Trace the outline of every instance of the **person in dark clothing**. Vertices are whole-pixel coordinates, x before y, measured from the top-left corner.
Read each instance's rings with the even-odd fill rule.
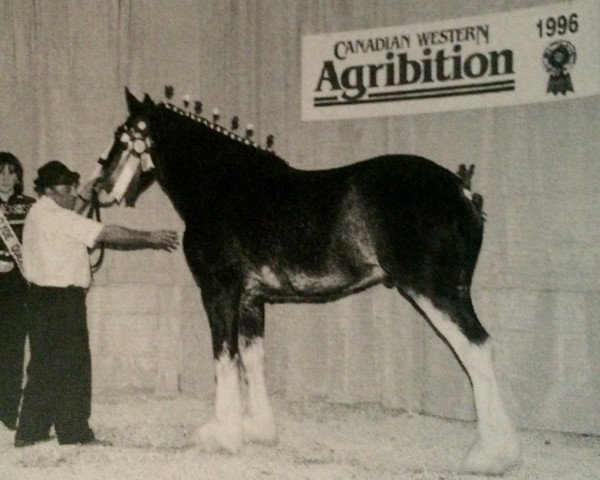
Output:
[[[9,430],[16,430],[19,408],[22,392],[24,353],[26,335],[25,320],[25,300],[27,289],[27,283],[16,260],[4,240],[0,240],[0,421]],[[1,220],[4,225],[8,224],[12,230],[8,229],[9,238],[17,242],[21,242],[24,219],[29,209],[36,200],[23,194],[23,169],[21,163],[11,152],[0,152],[0,210],[5,217]]]
[[[23,259],[25,275],[30,284],[28,299],[29,318],[28,328],[32,356],[28,368],[28,377],[15,443],[15,447],[25,447],[48,439],[50,429],[53,424],[59,444],[106,445],[105,441],[97,440],[88,423],[91,412],[92,385],[90,353],[85,299],[91,280],[88,250],[101,243],[139,248],[153,248],[171,251],[179,245],[177,233],[170,230],[138,231],[114,225],[106,225],[79,215],[92,193],[93,181],[89,182],[78,196],[77,189],[79,174],[70,170],[61,162],[51,161],[40,168],[35,183],[37,191],[41,196],[27,214],[23,235]]]

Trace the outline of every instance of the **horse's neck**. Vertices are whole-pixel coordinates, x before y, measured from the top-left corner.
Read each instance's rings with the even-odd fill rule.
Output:
[[[285,175],[289,167],[282,159],[266,154],[250,145],[237,144],[230,138],[221,138],[219,134],[208,127],[183,121],[172,112],[166,112],[160,123],[163,127],[155,142],[158,155],[155,161],[158,173],[157,180],[180,212],[193,208],[194,205],[214,202],[217,197],[225,202],[230,189],[235,190],[235,181],[241,179],[255,178],[255,184],[262,183],[262,179],[279,175]]]
[[[284,161],[274,156],[267,155],[257,147],[240,143],[220,133],[215,132],[213,128],[200,124],[189,123],[188,119],[180,119],[178,115],[169,111],[161,120],[163,127],[156,147],[160,150],[159,166],[165,177],[176,177],[184,180],[190,177],[194,180],[204,179],[216,174],[221,176],[224,172],[239,173],[280,167],[285,165]]]
[[[157,172],[157,180],[175,207],[186,221],[190,216],[194,216],[194,221],[201,221],[203,210],[202,205],[206,205],[214,196],[212,191],[213,179],[218,172],[226,171],[228,162],[224,161],[219,165],[219,152],[203,149],[197,138],[193,139],[173,134],[173,136],[165,136],[156,144],[157,152],[156,159],[153,159]]]

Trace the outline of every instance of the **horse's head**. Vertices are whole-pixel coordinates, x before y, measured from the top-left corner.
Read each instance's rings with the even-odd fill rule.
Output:
[[[148,188],[154,179],[154,165],[152,160],[153,146],[151,131],[152,110],[156,106],[147,94],[141,102],[126,89],[126,97],[129,110],[129,116],[125,123],[116,129],[113,143],[105,155],[100,159],[97,174],[98,180],[97,184],[101,194],[100,199],[103,204],[119,203],[124,199],[126,206],[134,206],[139,195]]]

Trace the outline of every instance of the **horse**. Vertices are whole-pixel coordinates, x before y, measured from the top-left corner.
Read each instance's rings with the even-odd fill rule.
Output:
[[[384,155],[333,169],[296,170],[275,153],[198,114],[166,102],[155,103],[147,93],[141,101],[125,89],[129,117],[116,131],[114,142],[102,162],[100,183],[108,193],[118,172],[128,171],[132,186],[119,192],[132,207],[142,191],[157,180],[184,222],[183,252],[199,289],[210,327],[216,377],[215,416],[196,431],[192,440],[207,449],[236,453],[245,442],[275,443],[278,436],[264,376],[265,303],[327,303],[380,284],[398,290],[450,345],[470,378],[474,396],[479,434],[459,468],[464,473],[502,474],[520,462],[520,448],[516,432],[502,400],[493,365],[491,339],[475,313],[471,295],[471,283],[483,239],[484,221],[482,197],[469,189],[473,169],[461,165],[458,175],[431,161],[415,155]],[[247,381],[247,402],[243,402],[240,381]]]

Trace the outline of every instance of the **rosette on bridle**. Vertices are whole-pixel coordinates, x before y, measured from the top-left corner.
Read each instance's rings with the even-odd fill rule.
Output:
[[[567,91],[575,92],[573,86],[569,72],[576,62],[577,57],[575,47],[571,42],[564,40],[560,40],[551,43],[544,52],[543,61],[545,67],[550,76],[547,88],[547,92],[555,95],[559,93],[565,95]]]
[[[124,199],[129,206],[128,198],[132,198],[138,187],[142,173],[151,170],[154,166],[150,154],[152,142],[148,134],[148,125],[144,119],[139,119],[131,126],[122,126],[115,132],[116,140],[100,158],[97,166],[89,177],[97,182],[93,191],[87,218],[95,218],[100,221],[100,207],[120,203]],[[104,256],[104,247],[100,246],[100,253],[96,262],[92,262],[92,271],[96,272],[101,266]]]
[[[112,161],[107,165],[107,158],[100,158],[101,168],[109,169],[103,173],[104,181],[102,187],[106,194],[102,201],[104,203],[121,202],[124,197],[128,198],[128,193],[136,191],[140,180],[141,173],[155,168],[150,155],[152,142],[148,134],[148,123],[143,119],[138,119],[132,126],[124,126],[117,130],[116,135],[118,140],[116,144],[121,148],[116,161]]]

